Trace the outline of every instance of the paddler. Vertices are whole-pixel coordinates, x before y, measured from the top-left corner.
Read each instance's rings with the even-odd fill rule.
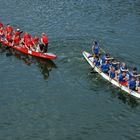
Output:
[[[29,49],[30,51],[33,46],[32,40],[30,38],[26,38],[25,41],[25,45],[24,45],[26,49],[27,47],[28,51]]]
[[[48,50],[48,39],[45,33],[42,33],[41,39],[40,50],[44,53],[46,53]]]
[[[132,76],[133,77],[129,80],[128,84],[128,88],[135,91],[136,89],[136,77]]]
[[[28,32],[24,32],[23,38],[21,40],[22,47],[25,47],[25,44],[28,44],[27,42],[28,42],[28,40],[31,40],[31,35]],[[26,43],[25,43],[26,42]]]
[[[3,24],[0,20],[0,28],[5,26]]]
[[[113,66],[110,66],[109,76],[111,79],[115,79],[116,78],[116,74],[115,69]]]
[[[138,78],[137,77],[136,85],[136,89],[139,94],[140,92],[140,79]]]
[[[15,46],[19,46],[21,42],[21,38],[19,34],[17,34],[13,36],[13,40],[12,45]]]
[[[6,32],[5,36],[6,42],[11,43],[12,43],[13,39],[13,36],[11,32]]]
[[[126,73],[126,71],[122,71],[119,75],[118,80],[121,85],[126,86],[128,85],[128,79]]]
[[[4,38],[4,27],[2,23],[0,21],[0,38]]]
[[[39,39],[37,35],[36,35],[30,40],[32,40],[33,46],[33,50],[36,51],[39,43]]]
[[[101,63],[104,64],[106,60],[108,60],[109,57],[110,59],[110,55],[111,54],[107,53],[102,57]]]
[[[133,76],[136,77],[137,77],[137,68],[135,67],[133,67],[132,71],[128,72],[129,80],[131,80]]]
[[[11,33],[12,34],[13,33],[13,29],[11,25],[9,24],[8,23],[5,29],[5,36],[7,33]]]
[[[99,67],[100,65],[100,61],[99,56],[95,56],[94,59],[93,64],[94,62],[95,66]]]
[[[102,72],[106,74],[109,74],[110,67],[110,63],[107,59],[105,62],[105,63],[102,64],[101,67]]]
[[[18,30],[17,28],[13,35],[15,36],[19,35],[19,36],[24,32],[22,31],[18,28]]]
[[[99,48],[100,50],[98,42],[96,41],[93,42],[92,51],[94,57],[95,57],[99,55]]]

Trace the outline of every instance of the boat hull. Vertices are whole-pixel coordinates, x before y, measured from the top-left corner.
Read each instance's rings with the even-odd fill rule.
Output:
[[[2,45],[9,47],[12,47],[14,49],[25,54],[30,55],[36,57],[47,59],[49,59],[53,60],[57,58],[57,56],[55,54],[51,53],[42,53],[29,50],[27,48],[23,47],[16,46],[12,46],[11,43],[8,43],[1,39],[0,38],[0,43],[1,41]]]
[[[140,98],[140,94],[138,92],[131,90],[127,87],[123,86],[124,85],[119,84],[119,82],[115,80],[110,78],[107,74],[103,73],[99,68],[94,65],[93,61],[93,57],[91,57],[91,54],[85,51],[84,50],[83,55],[84,57],[91,66],[93,68],[94,68],[95,71],[105,79],[114,85],[118,87],[130,95],[134,96],[135,97]]]

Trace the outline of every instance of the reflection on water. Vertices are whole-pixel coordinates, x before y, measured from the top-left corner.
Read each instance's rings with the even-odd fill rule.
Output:
[[[27,55],[25,55],[15,50],[14,50],[11,48],[3,47],[0,43],[0,53],[5,53],[6,56],[9,57],[14,55],[17,59],[22,60],[23,63],[29,66],[32,66],[30,65],[34,64],[39,68],[41,73],[43,76],[43,77],[45,80],[48,79],[49,75],[49,73],[52,69],[53,68],[57,68],[54,62],[48,59],[46,59],[38,58]]]

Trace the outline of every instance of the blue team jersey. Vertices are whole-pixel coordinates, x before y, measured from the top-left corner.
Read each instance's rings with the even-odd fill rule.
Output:
[[[101,68],[104,73],[108,73],[110,66],[110,64],[102,64]]]
[[[122,67],[121,65],[120,69],[120,73],[122,73],[123,70],[127,70],[127,67],[126,66]]]
[[[115,70],[118,70],[118,64],[113,64],[112,62],[112,66],[113,66]]]
[[[98,53],[99,55],[99,46],[98,45],[94,45],[96,46],[92,46],[94,47],[93,52],[93,53],[97,55]]]
[[[102,64],[104,64],[107,59],[106,55],[105,54],[102,58]]]
[[[94,62],[95,66],[100,66],[100,60],[99,60],[95,58],[94,57]]]
[[[115,78],[115,70],[114,72],[110,71],[110,78],[113,79]]]
[[[129,84],[129,88],[133,90],[135,90],[136,86],[136,81],[132,80],[130,80],[128,84]]]
[[[120,74],[118,79],[120,83],[121,82],[126,82],[125,77],[126,76],[124,76],[121,74]]]
[[[137,75],[137,72],[128,72],[129,78],[129,80],[131,80],[133,76],[133,75]]]

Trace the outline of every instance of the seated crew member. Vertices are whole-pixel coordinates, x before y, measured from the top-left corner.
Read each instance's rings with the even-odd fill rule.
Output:
[[[140,93],[140,80],[138,78],[136,85],[137,92]]]
[[[25,39],[25,45],[24,45],[26,49],[31,50],[32,44],[33,46],[31,39],[29,38],[27,39]]]
[[[105,63],[102,64],[101,67],[102,72],[108,74],[109,73],[110,65],[109,61],[107,60],[106,59]]]
[[[121,71],[123,72],[119,74],[118,80],[121,85],[126,86],[128,85],[128,81],[127,83],[128,79],[126,73],[126,71]]]
[[[95,66],[99,67],[100,65],[100,60],[98,56],[96,55],[94,58],[93,64],[94,62]]]
[[[120,73],[123,71],[128,71],[126,64],[123,62],[120,67]]]
[[[122,74],[122,71],[128,72],[128,70],[126,65],[123,61],[123,63],[121,63],[121,65],[119,69],[117,71],[116,69],[116,73],[118,76],[121,72]]]
[[[3,39],[5,37],[4,32],[4,27],[1,27],[0,25],[0,38]]]
[[[22,39],[21,37],[21,44],[23,48],[25,44],[25,41],[28,45],[27,41],[28,43],[28,40],[31,40],[31,36],[28,32],[24,32],[23,37]]]
[[[128,84],[128,88],[132,90],[136,90],[136,77],[132,76],[133,77],[129,80]]]
[[[19,46],[21,41],[21,39],[20,35],[15,35],[14,34],[13,39],[12,45],[17,46]]]
[[[37,35],[35,35],[35,37],[31,39],[33,44],[33,49],[35,52],[39,43],[39,39]]]
[[[132,71],[128,72],[129,80],[131,80],[133,76],[136,77],[137,75],[137,68],[135,67],[133,67]]]
[[[0,20],[0,28],[5,26],[3,24]]]
[[[5,29],[5,34],[10,33],[12,34],[13,30],[13,29],[10,24],[7,24],[6,28]]]
[[[25,44],[25,41],[31,39],[31,35],[27,32],[25,32],[23,36],[23,41]]]
[[[106,53],[102,58],[102,64],[104,64],[107,59],[110,58],[110,54],[108,53]]]
[[[44,53],[46,53],[48,50],[48,39],[46,35],[44,34],[46,33],[42,33],[41,39],[40,50]]]
[[[4,27],[2,23],[1,22],[0,20],[0,38],[3,37],[4,33]]]
[[[111,79],[115,79],[116,78],[116,74],[115,70],[113,66],[110,66],[109,76]]]
[[[19,35],[19,36],[24,32],[19,30],[21,29],[16,29],[16,30],[13,35],[15,36]]]
[[[114,60],[114,61],[111,62],[111,64],[114,69],[114,70],[118,70],[119,68],[119,62],[118,62]]]
[[[12,43],[13,39],[13,36],[11,32],[7,32],[5,35],[6,42],[11,43]]]
[[[92,48],[92,52],[94,56],[94,57],[98,55],[99,55],[99,46],[96,40],[95,42],[94,40]]]

